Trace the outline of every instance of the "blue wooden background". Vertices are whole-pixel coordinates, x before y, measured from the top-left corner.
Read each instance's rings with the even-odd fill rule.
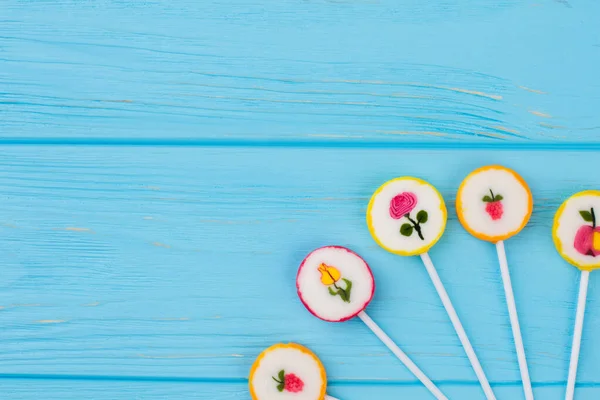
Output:
[[[416,175],[439,187],[450,208],[447,232],[431,253],[499,399],[522,399],[518,368],[494,247],[470,237],[459,225],[453,206],[457,186],[470,170],[485,164],[499,163],[518,170],[530,184],[536,202],[530,225],[506,245],[536,399],[563,398],[579,274],[555,253],[550,234],[552,218],[561,201],[578,190],[600,187],[600,2],[590,0],[398,1],[384,0],[84,1],[68,0],[27,1],[0,0],[0,399],[248,399],[246,376],[256,354],[276,341],[297,341],[318,352],[330,374],[330,393],[344,400],[376,399],[430,399],[429,394],[358,320],[336,325],[315,319],[301,305],[294,291],[296,267],[308,251],[326,244],[346,245],[363,255],[372,266],[378,287],[368,312],[453,399],[483,399],[482,391],[420,260],[389,255],[372,241],[363,218],[370,194],[385,180],[401,175]],[[576,399],[600,399],[600,275],[592,273]]]

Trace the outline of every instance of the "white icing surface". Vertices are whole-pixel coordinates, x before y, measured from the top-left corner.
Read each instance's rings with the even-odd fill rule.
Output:
[[[446,209],[443,200],[434,187],[425,182],[411,178],[401,178],[385,183],[380,191],[376,193],[372,199],[368,217],[371,233],[380,245],[390,251],[406,255],[411,255],[423,253],[436,243],[445,228],[446,222]],[[410,221],[406,218],[395,219],[390,216],[390,202],[395,196],[405,192],[414,193],[417,198],[416,207],[410,212],[410,216],[415,220],[418,212],[424,209],[428,214],[428,221],[420,226],[425,240],[421,240],[415,230],[410,237],[404,236],[400,233],[400,227]]]
[[[267,351],[254,372],[251,383],[258,400],[320,400],[321,389],[324,384],[321,374],[320,364],[309,355],[295,348],[278,348],[271,351]],[[301,392],[294,393],[286,391],[279,392],[277,388],[278,383],[273,380],[273,377],[278,378],[278,374],[280,370],[284,370],[286,374],[293,373],[304,382],[304,386]]]
[[[324,247],[311,252],[304,261],[299,270],[297,278],[298,293],[302,301],[309,310],[318,317],[327,321],[334,322],[344,321],[355,316],[366,307],[372,297],[374,286],[374,281],[369,267],[361,257],[345,248],[337,247]],[[322,263],[335,267],[341,273],[341,277],[351,280],[352,284],[349,303],[343,301],[340,296],[333,296],[328,292],[328,287],[322,283],[319,268]],[[346,283],[341,279],[337,283],[338,287],[346,288]]]
[[[600,256],[585,255],[576,250],[574,246],[575,238],[578,230],[585,225],[591,226],[592,222],[587,222],[580,216],[580,211],[588,211],[593,207],[596,214],[596,225],[600,226],[600,195],[590,194],[579,196],[570,197],[566,202],[561,215],[557,214],[555,224],[555,238],[558,242],[562,251],[561,255],[576,264],[580,267],[587,268],[591,267],[596,268],[600,268]]]
[[[469,230],[479,235],[484,235],[490,237],[500,237],[518,233],[524,221],[529,218],[530,202],[530,192],[512,173],[503,169],[486,169],[470,175],[466,178],[458,194],[457,204],[461,203],[461,209],[456,211],[462,215],[461,222]],[[502,201],[503,213],[501,219],[495,220],[486,212],[487,203],[482,200],[486,195],[491,197],[490,188],[495,195],[502,194]]]

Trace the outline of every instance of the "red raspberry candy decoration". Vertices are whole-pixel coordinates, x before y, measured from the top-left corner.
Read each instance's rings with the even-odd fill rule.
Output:
[[[493,220],[497,220],[501,218],[503,214],[503,205],[501,202],[497,201],[498,202],[493,202],[487,203],[486,207],[486,211],[490,216]]]
[[[286,391],[294,393],[297,393],[302,391],[304,386],[304,383],[299,377],[292,373],[293,374],[289,374],[285,375],[285,385],[284,387]]]
[[[503,205],[501,201],[504,197],[499,194],[494,195],[493,191],[490,188],[491,197],[487,195],[483,197],[482,201],[487,203],[485,209],[486,211],[494,221],[498,220],[502,217],[504,212]]]
[[[286,374],[284,370],[280,370],[277,377],[271,377],[277,384],[277,390],[280,392],[287,391],[293,393],[298,393],[302,391],[304,386],[304,382],[296,375],[292,373]]]

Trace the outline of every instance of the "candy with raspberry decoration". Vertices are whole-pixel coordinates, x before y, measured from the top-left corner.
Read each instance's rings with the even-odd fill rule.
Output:
[[[487,195],[483,197],[482,201],[486,203],[486,211],[494,221],[501,219],[504,212],[503,205],[501,201],[503,200],[503,196],[499,194],[494,195],[493,191],[490,189],[491,196]]]

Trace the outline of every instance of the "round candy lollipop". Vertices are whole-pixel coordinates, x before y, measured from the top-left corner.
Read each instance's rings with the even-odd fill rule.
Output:
[[[367,211],[367,222],[371,235],[380,246],[393,253],[406,256],[416,255],[420,256],[449,316],[451,321],[483,389],[488,400],[495,400],[494,394],[453,305],[427,252],[441,237],[445,229],[447,217],[447,210],[443,199],[439,192],[430,184],[420,179],[412,177],[400,177],[387,182],[377,189],[371,198]]]
[[[533,203],[531,193],[525,181],[513,170],[501,166],[493,165],[483,167],[474,171],[465,178],[461,184],[457,193],[456,206],[459,220],[465,229],[474,236],[480,239],[495,243],[497,252],[515,345],[526,399],[533,400],[533,395],[517,313],[504,244],[505,240],[517,234],[528,222],[532,212]]]
[[[337,400],[336,398],[326,395],[327,380],[324,366],[316,355],[306,347],[293,343],[284,344],[280,343],[265,349],[257,358],[251,368],[249,378],[249,390],[253,400],[279,400],[283,399],[308,400]]]
[[[427,388],[439,400],[448,400],[433,383],[414,363],[381,329],[367,314],[364,310],[372,299],[375,288],[374,278],[368,264],[357,254],[346,248],[338,246],[326,246],[313,251],[301,263],[297,276],[297,284],[298,294],[302,302],[311,313],[321,319],[331,322],[342,322],[358,316],[373,332],[394,354]]]
[[[591,190],[581,192],[572,196],[561,205],[555,216],[553,228],[553,236],[555,245],[560,255],[570,263],[581,270],[581,275],[575,323],[570,362],[566,394],[566,400],[573,400],[580,348],[590,271],[600,268],[600,191]]]

